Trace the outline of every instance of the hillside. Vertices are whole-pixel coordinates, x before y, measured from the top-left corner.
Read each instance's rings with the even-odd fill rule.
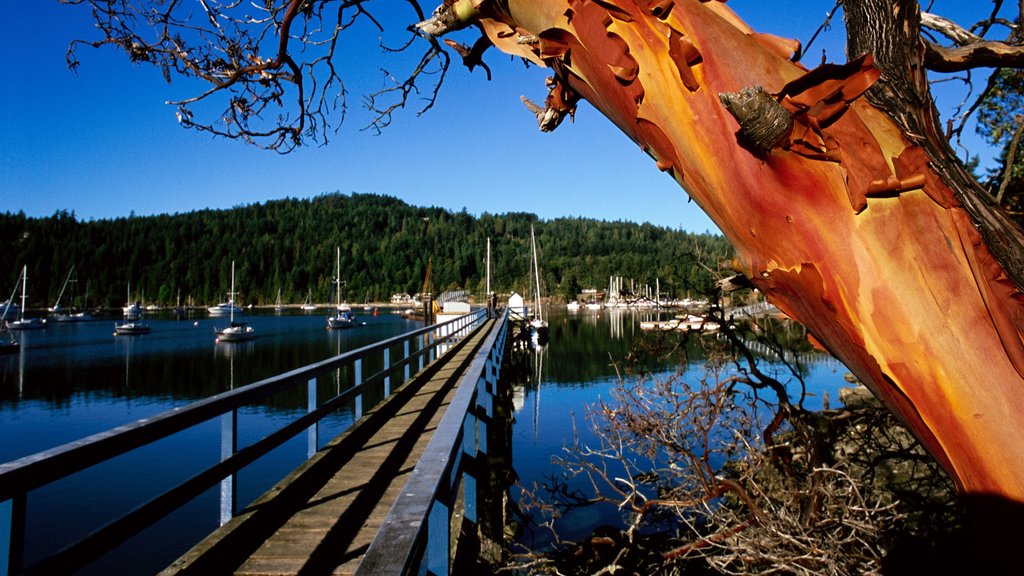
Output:
[[[200,210],[182,214],[81,221],[71,213],[59,212],[48,218],[30,218],[22,214],[0,213],[0,301],[9,297],[24,263],[29,266],[29,307],[52,306],[72,265],[76,266],[79,298],[88,290],[88,306],[120,306],[125,302],[128,283],[148,303],[173,304],[178,295],[202,305],[224,299],[230,283],[230,262],[236,260],[237,300],[244,305],[273,303],[280,288],[284,302],[301,302],[311,290],[314,301],[325,302],[329,296],[336,247],[340,247],[345,299],[385,301],[396,292],[416,293],[421,289],[428,261],[431,257],[433,291],[461,288],[479,295],[484,292],[486,241],[492,239],[492,288],[499,292],[525,291],[529,280],[529,228],[535,224],[545,293],[564,300],[584,288],[605,287],[611,274],[653,285],[659,277],[663,292],[680,296],[709,288],[711,277],[701,264],[712,267],[731,259],[732,248],[721,235],[694,234],[650,225],[574,218],[539,221],[534,214],[518,213],[472,215],[433,207],[415,207],[393,197],[365,194],[346,195],[335,193],[308,199],[285,199],[221,210]]]

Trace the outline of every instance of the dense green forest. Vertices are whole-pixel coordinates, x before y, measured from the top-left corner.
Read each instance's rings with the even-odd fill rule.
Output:
[[[337,246],[340,250],[344,297],[351,302],[386,301],[395,293],[416,294],[423,285],[428,259],[432,259],[431,290],[465,289],[478,296],[484,293],[486,242],[491,239],[492,290],[525,293],[530,279],[530,224],[535,225],[544,292],[556,299],[569,299],[584,288],[605,288],[610,274],[652,285],[658,277],[664,294],[680,296],[707,290],[713,281],[709,269],[731,259],[732,247],[723,237],[711,234],[694,234],[651,225],[572,218],[542,221],[530,213],[485,214],[477,218],[467,212],[411,206],[396,198],[365,194],[346,195],[335,193],[308,199],[285,199],[221,210],[202,210],[181,214],[82,221],[64,210],[46,218],[31,218],[22,214],[0,213],[0,269],[4,288],[0,300],[6,299],[14,289],[23,265],[28,265],[29,308],[52,306],[73,265],[77,273],[76,305],[87,295],[89,307],[123,306],[130,282],[133,297],[148,304],[173,305],[178,297],[202,305],[224,300],[230,285],[230,263],[236,260],[236,300],[242,305],[274,303],[280,288],[284,303],[299,303],[312,291],[313,302],[328,302]]]

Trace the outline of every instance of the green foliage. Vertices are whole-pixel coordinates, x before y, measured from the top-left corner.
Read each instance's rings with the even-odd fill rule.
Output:
[[[1024,117],[1024,70],[1012,69],[998,69],[993,75],[991,88],[978,110],[978,133],[986,138],[991,144],[1004,147],[1009,144],[1016,129]]]
[[[486,242],[491,238],[492,289],[500,293],[527,292],[530,264],[529,225],[535,225],[545,294],[571,299],[581,288],[604,288],[612,274],[652,285],[659,277],[663,294],[684,295],[708,290],[713,280],[705,268],[732,259],[732,246],[720,235],[688,233],[650,225],[571,218],[543,221],[528,213],[484,214],[477,218],[465,212],[411,206],[396,198],[365,194],[346,195],[335,193],[308,199],[286,199],[222,210],[201,210],[183,214],[82,221],[64,210],[44,219],[9,213],[0,214],[0,287],[12,290],[23,264],[29,265],[30,306],[52,305],[70,266],[76,265],[80,292],[89,289],[89,306],[121,306],[130,282],[133,297],[165,305],[190,298],[198,305],[224,300],[230,284],[230,262],[236,260],[236,286],[241,304],[272,304],[280,288],[283,302],[299,303],[312,291],[314,302],[328,301],[336,247],[340,247],[344,297],[351,302],[387,301],[393,293],[418,293],[423,285],[428,259],[432,259],[431,290],[466,289],[480,297],[485,290]]]
[[[1011,149],[1015,148],[1009,178],[1002,196],[1002,204],[1017,221],[1024,224],[1024,141],[1019,137],[1018,132],[1024,120],[1024,70],[1014,69],[1000,69],[993,73],[990,89],[979,107],[978,124],[977,132],[987,139],[991,144],[1002,148],[999,158],[999,166],[987,173],[984,182],[994,195],[999,190],[1005,177],[1007,164],[1011,156]]]

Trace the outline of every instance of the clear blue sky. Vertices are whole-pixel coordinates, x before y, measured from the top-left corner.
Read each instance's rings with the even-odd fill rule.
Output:
[[[0,210],[44,217],[65,209],[84,219],[185,212],[206,208],[223,208],[287,197],[307,197],[333,191],[387,194],[414,204],[480,212],[531,211],[546,219],[569,216],[642,222],[699,232],[717,229],[667,176],[657,170],[650,159],[590,106],[582,106],[573,125],[566,123],[552,134],[542,134],[518,98],[522,93],[536,101],[543,100],[546,70],[524,67],[492,49],[486,56],[495,78],[489,83],[480,69],[472,73],[455,63],[437,106],[419,118],[413,110],[404,110],[381,136],[362,130],[369,118],[359,107],[361,92],[381,85],[377,69],[386,59],[366,64],[356,73],[348,75],[351,111],[327,147],[306,147],[284,156],[180,128],[168,100],[196,95],[195,89],[180,81],[167,85],[154,67],[130,65],[124,55],[109,49],[80,49],[81,66],[77,76],[68,70],[63,57],[69,40],[96,38],[86,7],[60,5],[54,0],[6,2],[4,34],[0,35],[0,137]],[[758,30],[807,41],[833,5],[833,0],[734,0],[729,4]],[[843,60],[844,31],[839,21],[811,47],[808,63],[816,61],[825,47],[831,60]],[[933,10],[956,18],[966,10],[957,0],[943,0]],[[991,4],[978,1],[972,10],[983,13]]]

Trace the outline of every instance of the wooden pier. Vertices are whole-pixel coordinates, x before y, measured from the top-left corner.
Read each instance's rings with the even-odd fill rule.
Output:
[[[277,575],[281,574],[352,575],[410,475],[451,400],[456,383],[495,321],[489,321],[472,336],[459,342],[460,348],[365,415],[363,419],[164,571],[161,576],[195,574]]]

